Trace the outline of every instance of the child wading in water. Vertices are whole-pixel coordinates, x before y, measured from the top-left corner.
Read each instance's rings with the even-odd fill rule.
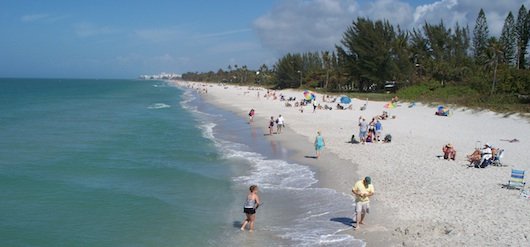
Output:
[[[254,226],[256,215],[256,210],[259,206],[260,204],[260,200],[258,194],[257,196],[258,189],[257,185],[251,185],[249,189],[250,191],[248,195],[247,194],[247,199],[244,205],[244,213],[246,214],[246,218],[243,223],[240,230],[244,231],[247,224],[249,225],[249,229],[251,232],[254,230]]]

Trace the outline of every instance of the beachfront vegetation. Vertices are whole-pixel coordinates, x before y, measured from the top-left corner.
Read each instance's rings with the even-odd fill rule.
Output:
[[[375,20],[359,17],[346,29],[340,42],[333,51],[326,51],[299,53],[289,53],[280,58],[271,68],[263,65],[257,70],[250,70],[245,66],[228,66],[227,70],[204,73],[185,73],[182,78],[189,80],[263,85],[275,88],[305,88],[328,92],[353,93],[385,93],[385,82],[394,81],[399,89],[396,94],[403,99],[417,101],[452,103],[476,107],[484,107],[497,110],[530,112],[530,65],[528,60],[527,51],[530,35],[530,13],[523,4],[517,14],[517,19],[511,12],[507,15],[500,37],[490,36],[487,21],[487,17],[481,8],[471,35],[469,27],[464,27],[457,24],[453,27],[447,27],[442,20],[438,24],[425,23],[418,29],[404,30],[386,20]]]

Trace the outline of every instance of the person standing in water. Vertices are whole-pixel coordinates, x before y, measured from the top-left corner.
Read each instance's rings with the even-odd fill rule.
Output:
[[[256,210],[259,206],[260,204],[260,200],[258,194],[257,196],[258,189],[257,185],[251,185],[249,189],[250,191],[248,195],[246,201],[244,205],[244,213],[246,214],[246,218],[243,222],[242,226],[240,227],[241,231],[245,231],[245,227],[249,224],[249,230],[251,233],[254,229],[254,225],[256,216]]]
[[[281,133],[284,126],[284,119],[282,115],[280,114],[276,121],[277,127],[277,134],[280,134]]]
[[[251,109],[248,115],[249,115],[249,123],[252,123],[253,121],[254,116],[255,114],[255,110],[253,109]]]
[[[317,135],[315,139],[315,144],[314,142],[316,153],[316,158],[318,159],[320,156],[321,151],[325,145],[324,139],[321,135],[321,132],[319,131],[317,131]]]
[[[271,116],[269,122],[269,127],[268,125],[269,131],[269,135],[272,135],[273,134],[273,130],[275,122],[274,118],[275,117]]]

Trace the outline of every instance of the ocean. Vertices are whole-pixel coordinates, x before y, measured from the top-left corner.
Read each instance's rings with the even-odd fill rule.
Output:
[[[0,226],[0,246],[315,246],[364,246],[363,242],[343,232],[350,228],[343,216],[351,216],[352,202],[350,197],[332,190],[315,187],[318,181],[314,172],[307,166],[290,161],[290,151],[264,138],[262,130],[246,123],[245,119],[205,102],[203,96],[191,89],[174,87],[163,81],[118,80],[20,79],[0,79]],[[258,184],[263,204],[258,210],[255,233],[241,232],[239,228],[244,216],[241,209],[250,184]]]

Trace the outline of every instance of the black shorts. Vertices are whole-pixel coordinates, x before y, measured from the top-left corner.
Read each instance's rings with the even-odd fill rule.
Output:
[[[257,211],[253,208],[244,208],[244,213],[247,214],[255,214],[256,212]]]

